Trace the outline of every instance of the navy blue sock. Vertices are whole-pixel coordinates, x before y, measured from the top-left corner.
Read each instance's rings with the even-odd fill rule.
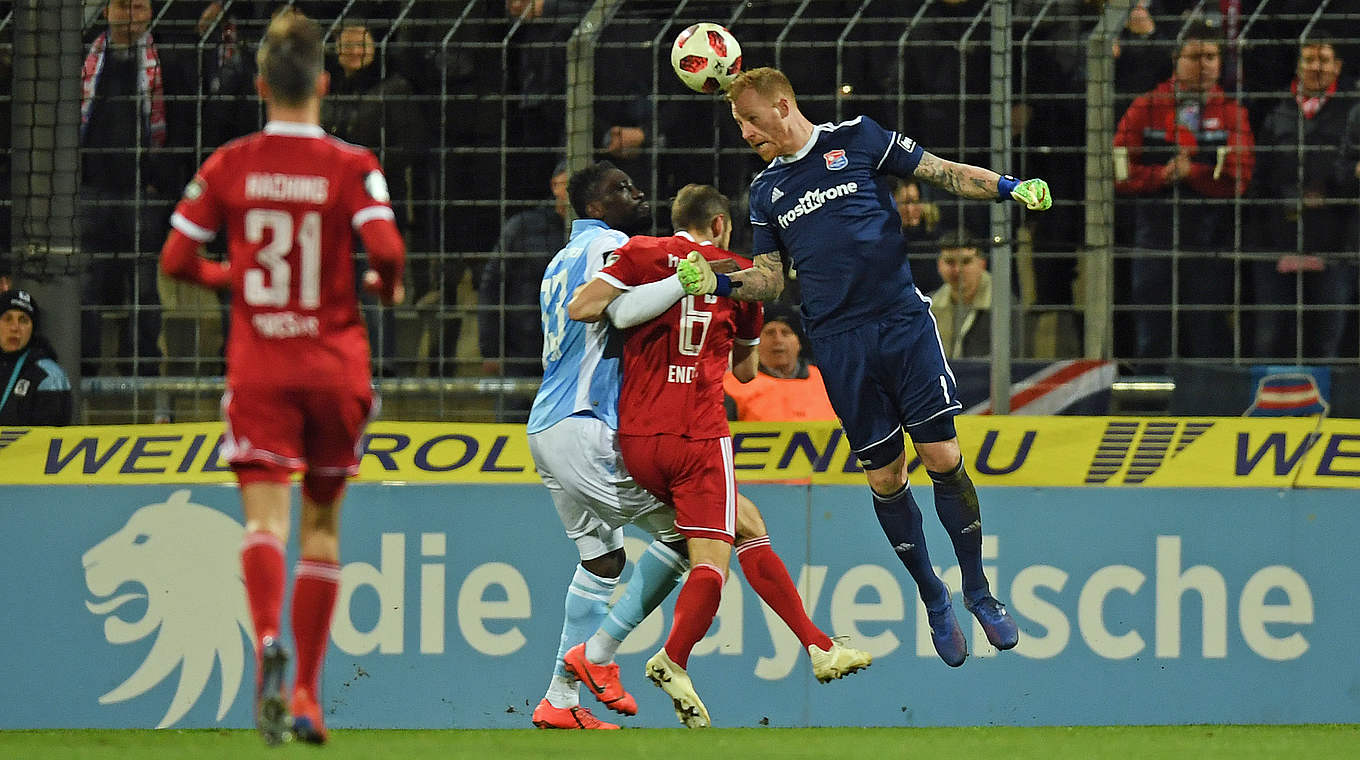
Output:
[[[921,599],[928,605],[939,601],[946,592],[944,584],[934,573],[924,537],[922,515],[907,485],[903,485],[899,490],[886,496],[873,492],[874,508],[882,529],[900,560],[916,582]]]
[[[961,573],[964,597],[969,600],[974,600],[989,593],[989,584],[982,567],[982,532],[979,499],[961,460],[953,471],[947,473],[927,472],[934,483],[934,500],[937,513],[952,542]]]

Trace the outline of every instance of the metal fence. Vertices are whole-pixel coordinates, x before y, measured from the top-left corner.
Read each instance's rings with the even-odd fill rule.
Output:
[[[1352,0],[1293,1],[1119,0],[596,0],[346,0],[291,3],[324,22],[334,83],[322,121],[331,132],[374,149],[384,163],[409,249],[408,304],[387,312],[365,305],[388,417],[463,420],[522,420],[537,380],[537,274],[566,235],[549,190],[553,169],[607,157],[629,172],[652,200],[656,230],[669,232],[668,198],[688,181],[712,183],[734,200],[737,220],[745,218],[745,188],[761,165],[740,139],[723,100],[686,91],[670,71],[668,49],[679,30],[700,20],[723,22],[742,42],[745,66],[776,65],[790,74],[804,112],[815,121],[839,121],[863,114],[913,137],[936,155],[1050,181],[1056,205],[1045,214],[953,198],[924,185],[908,256],[923,292],[938,286],[937,243],[963,228],[992,242],[986,253],[997,283],[991,330],[997,356],[1117,359],[1126,374],[1160,373],[1185,364],[1242,366],[1262,362],[1355,366],[1360,355],[1356,166],[1357,135],[1347,147],[1338,134],[1357,99],[1351,61],[1360,61],[1360,10]],[[216,417],[225,308],[216,295],[156,279],[155,260],[178,189],[214,147],[261,124],[252,86],[254,47],[275,4],[229,0],[212,4],[175,0],[153,3],[149,27],[159,54],[166,126],[163,142],[141,118],[134,134],[84,134],[81,65],[108,24],[100,2],[30,0],[9,4],[0,27],[12,69],[6,112],[13,115],[4,211],[16,281],[36,285],[65,368],[81,378],[81,421],[92,423]],[[1218,43],[1225,98],[1243,105],[1255,142],[1248,153],[1224,138],[1226,113],[1172,94],[1171,123],[1128,117],[1137,97],[1171,78],[1185,34],[1206,20]],[[1321,39],[1342,62],[1339,88],[1322,99],[1295,98],[1301,44]],[[1185,148],[1193,180],[1161,184],[1146,173],[1173,162]],[[143,93],[100,93],[103,107],[142,108]],[[1250,155],[1255,176],[1223,184],[1242,155]],[[1005,389],[1009,365],[998,361],[992,382]],[[732,247],[749,247],[749,230],[739,223]]]

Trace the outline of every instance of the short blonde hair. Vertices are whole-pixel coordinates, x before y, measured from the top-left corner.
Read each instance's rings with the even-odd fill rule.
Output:
[[[773,101],[783,97],[796,104],[796,98],[793,87],[787,76],[777,69],[769,67],[760,67],[740,73],[730,84],[726,94],[727,100],[734,102],[746,89],[753,89],[761,95]]]
[[[706,228],[714,218],[721,215],[730,217],[730,200],[713,186],[691,183],[681,188],[671,205],[671,221],[675,231]]]
[[[276,13],[269,24],[256,56],[259,73],[268,85],[273,98],[284,105],[300,105],[312,96],[317,76],[324,70],[324,48],[320,29],[316,22],[297,11],[286,8]]]

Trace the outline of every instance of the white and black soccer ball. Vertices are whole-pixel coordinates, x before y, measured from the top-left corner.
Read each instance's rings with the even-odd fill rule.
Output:
[[[676,75],[687,87],[698,92],[711,93],[726,89],[742,69],[742,54],[739,42],[727,29],[716,23],[702,22],[690,26],[681,32],[677,37],[671,51],[671,62]]]

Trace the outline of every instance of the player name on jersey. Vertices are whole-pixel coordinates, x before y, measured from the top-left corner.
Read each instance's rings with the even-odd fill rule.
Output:
[[[252,325],[259,336],[270,339],[277,339],[303,337],[318,337],[320,333],[320,324],[317,316],[302,315],[289,311],[282,312],[258,313],[251,316]]]
[[[277,173],[251,173],[246,176],[245,187],[246,199],[323,204],[328,200],[329,186],[328,178],[319,176],[281,174]]]

